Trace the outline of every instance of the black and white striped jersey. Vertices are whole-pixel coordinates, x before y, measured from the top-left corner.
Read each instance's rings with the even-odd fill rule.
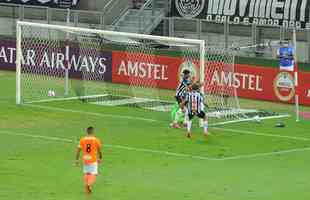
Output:
[[[193,92],[189,92],[186,94],[185,101],[187,109],[190,114],[195,113],[199,113],[203,111],[204,111],[204,98],[203,94],[202,94],[198,91],[191,91]]]
[[[187,90],[187,88],[191,83],[190,79],[183,79],[182,81],[177,88],[176,93],[176,97],[179,97],[184,98],[186,94]]]

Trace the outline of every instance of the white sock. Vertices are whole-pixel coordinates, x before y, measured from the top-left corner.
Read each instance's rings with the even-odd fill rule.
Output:
[[[192,121],[190,119],[187,123],[187,130],[189,134],[191,131]]]
[[[203,125],[204,131],[204,133],[207,134],[208,132],[208,121],[204,121],[204,127]]]

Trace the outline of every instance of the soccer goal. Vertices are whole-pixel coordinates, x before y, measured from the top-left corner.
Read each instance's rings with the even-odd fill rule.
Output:
[[[16,104],[23,104],[56,101],[77,100],[101,106],[130,106],[160,112],[169,111],[174,103],[175,90],[181,78],[182,70],[187,69],[191,70],[192,78],[203,84],[202,91],[205,95],[208,108],[209,117],[217,119],[232,120],[238,120],[248,118],[247,113],[254,113],[254,110],[244,110],[240,108],[236,90],[227,75],[231,76],[234,72],[234,57],[233,52],[215,47],[206,47],[204,40],[177,38],[99,30],[56,25],[23,22],[19,21],[17,25],[17,59],[16,82]]]

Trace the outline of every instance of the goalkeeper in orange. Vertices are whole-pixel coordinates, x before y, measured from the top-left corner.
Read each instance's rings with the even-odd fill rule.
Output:
[[[80,152],[82,151],[83,168],[84,178],[85,187],[85,191],[88,195],[92,193],[92,187],[96,180],[96,178],[98,174],[98,164],[100,164],[102,160],[101,142],[95,135],[95,129],[92,127],[88,127],[86,131],[87,135],[86,136],[81,138],[76,152],[76,165],[78,166],[80,163]]]

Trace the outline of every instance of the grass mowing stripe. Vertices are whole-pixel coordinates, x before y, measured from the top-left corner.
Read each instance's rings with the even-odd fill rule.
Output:
[[[221,159],[206,157],[193,155],[189,154],[177,153],[166,151],[154,150],[152,149],[138,148],[127,146],[119,145],[105,144],[104,146],[109,148],[113,148],[141,152],[158,154],[172,156],[177,157],[190,158],[202,160],[221,160]],[[16,136],[20,136],[32,138],[47,140],[53,141],[57,141],[70,143],[74,143],[74,140],[66,138],[57,137],[51,136],[35,135],[31,134],[19,133],[8,131],[4,131],[0,130],[0,134],[3,134]]]
[[[76,113],[89,115],[103,117],[108,117],[122,119],[132,120],[136,120],[150,122],[162,122],[160,121],[146,118],[129,116],[119,115],[105,114],[93,112],[82,111],[78,110],[66,109],[57,107],[45,106],[28,104],[24,104],[24,106],[38,108],[49,110],[64,112],[67,112]]]
[[[227,160],[235,160],[247,158],[249,158],[247,159],[261,157],[270,156],[279,155],[291,153],[298,152],[310,151],[310,147],[307,147],[303,148],[299,148],[287,150],[277,151],[266,153],[259,153],[247,155],[233,156],[220,159],[224,161]]]
[[[6,131],[0,130],[1,135],[2,134],[18,136],[21,136],[33,138],[47,140],[54,141],[58,141],[72,143],[75,141],[70,139],[57,137],[49,136],[35,135],[31,134],[19,133],[8,131]]]
[[[140,152],[157,154],[161,155],[165,155],[182,158],[188,158],[201,160],[216,161],[223,161],[232,160],[243,159],[248,158],[246,159],[261,157],[279,155],[297,152],[309,151],[310,147],[303,148],[299,148],[274,152],[260,153],[245,155],[234,156],[222,158],[215,158],[200,156],[193,155],[189,154],[177,153],[165,151],[155,150],[142,148],[138,148],[120,145],[117,145],[105,144],[106,147],[111,148],[112,148],[135,151]],[[29,134],[12,132],[8,131],[4,131],[0,130],[0,133],[3,134],[10,135],[27,137],[41,139],[45,140],[58,141],[73,143],[74,143],[74,140],[70,139],[57,137],[47,136]]]
[[[33,105],[28,104],[25,106],[31,107],[49,110],[64,112],[69,112],[83,114],[101,117],[111,117],[115,118],[126,119],[144,121],[156,123],[166,123],[168,122],[153,119],[145,118],[130,116],[117,115],[107,114],[103,114],[94,112],[90,112],[77,110],[67,109],[56,107],[49,106]],[[231,129],[215,127],[212,127],[212,129],[230,132],[232,133],[239,134],[253,135],[257,136],[272,137],[285,139],[289,139],[303,141],[310,141],[310,138],[299,137],[283,135],[270,134],[264,133],[260,133],[248,131],[239,130],[235,129]]]
[[[237,134],[241,134],[252,135],[268,137],[274,137],[287,139],[303,141],[310,141],[310,138],[300,137],[290,136],[282,135],[270,134],[255,132],[250,131],[246,131],[234,129],[223,128],[213,127],[213,129],[218,130],[229,132]]]

